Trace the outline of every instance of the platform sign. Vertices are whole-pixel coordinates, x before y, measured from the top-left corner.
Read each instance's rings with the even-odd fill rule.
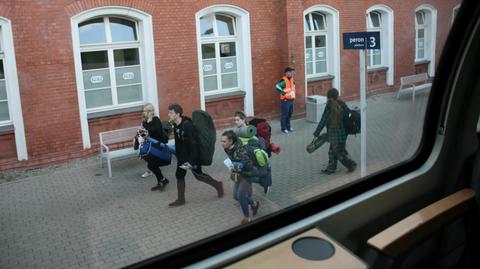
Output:
[[[366,103],[367,76],[366,55],[365,50],[380,49],[380,32],[351,32],[347,33],[343,33],[343,39],[344,49],[354,49],[359,50],[360,76],[360,104],[361,126],[360,136],[361,150],[360,158],[361,162],[360,168],[362,177],[366,176],[367,171],[366,148]]]
[[[343,39],[344,49],[380,49],[380,32],[351,32],[347,33],[343,33]]]

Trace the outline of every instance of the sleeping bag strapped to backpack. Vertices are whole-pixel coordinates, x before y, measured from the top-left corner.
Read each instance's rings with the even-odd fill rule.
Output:
[[[268,123],[266,119],[258,118],[253,118],[253,119],[249,121],[249,125],[256,127],[257,131],[257,136],[263,138],[265,141],[265,147],[267,153],[270,158],[272,150],[271,145],[271,127]]]
[[[201,110],[197,110],[192,112],[192,122],[195,129],[195,133],[194,133],[198,147],[199,155],[199,165],[211,165],[213,160],[214,150],[215,152],[216,135],[216,131],[212,117],[205,111]]]
[[[141,144],[139,147],[139,156],[143,158],[153,158],[151,157],[157,158],[165,162],[165,166],[171,163],[172,155],[176,152],[174,147],[160,142],[153,138],[147,137]]]

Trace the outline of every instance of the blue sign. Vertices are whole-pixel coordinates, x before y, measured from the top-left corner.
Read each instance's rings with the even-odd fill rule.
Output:
[[[344,49],[380,49],[380,32],[352,32],[348,33],[343,33],[343,39]]]

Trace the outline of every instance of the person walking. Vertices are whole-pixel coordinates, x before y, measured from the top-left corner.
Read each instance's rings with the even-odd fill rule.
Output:
[[[282,78],[275,86],[276,91],[280,94],[281,112],[281,133],[287,134],[293,131],[293,129],[291,126],[291,117],[293,113],[295,96],[295,85],[293,77],[294,75],[295,69],[290,67],[286,67],[284,71],[284,75]]]
[[[242,145],[242,144],[235,132],[229,129],[222,134],[220,142],[225,152],[233,164],[231,177],[234,182],[233,195],[234,199],[238,201],[240,204],[244,217],[241,221],[241,224],[245,224],[251,221],[251,217],[256,216],[260,205],[259,201],[254,201],[252,198],[252,178],[259,175],[258,169],[254,165],[248,152],[246,147]],[[251,208],[252,213],[250,216],[250,209]]]
[[[220,198],[224,196],[223,183],[214,179],[209,175],[203,172],[200,164],[199,166],[199,156],[203,153],[198,151],[198,143],[194,134],[195,130],[191,119],[183,115],[183,108],[177,104],[173,104],[168,107],[168,115],[170,122],[174,123],[174,129],[175,143],[177,162],[176,174],[178,198],[167,206],[174,207],[185,205],[185,177],[189,168],[196,179],[209,185],[215,188],[217,192],[217,196]]]
[[[327,93],[327,103],[325,109],[314,133],[314,137],[318,138],[323,128],[326,126],[327,132],[327,138],[330,145],[328,153],[329,160],[326,169],[321,171],[326,174],[331,174],[336,172],[337,165],[337,161],[339,161],[348,169],[348,173],[354,171],[357,164],[350,158],[346,148],[346,143],[347,135],[343,125],[343,121],[344,111],[348,111],[348,108],[344,102],[338,99],[339,93],[337,89],[331,88]]]
[[[168,143],[168,135],[164,132],[162,124],[159,118],[155,115],[154,106],[150,103],[145,103],[143,111],[143,120],[142,124],[143,128],[148,131],[148,136],[160,142],[152,145],[152,147],[160,148],[160,143]],[[155,186],[151,188],[152,192],[158,190],[163,191],[165,187],[170,181],[164,177],[161,171],[160,167],[165,166],[170,164],[170,161],[163,160],[152,155],[148,155],[142,158],[147,162],[147,168],[156,176],[157,182]]]

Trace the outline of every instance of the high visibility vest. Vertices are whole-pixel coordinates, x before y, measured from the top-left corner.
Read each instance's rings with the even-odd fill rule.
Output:
[[[295,98],[295,85],[292,77],[290,80],[287,76],[285,76],[282,78],[285,82],[285,87],[283,90],[285,91],[285,95],[280,95],[280,99],[283,100],[294,100]]]

